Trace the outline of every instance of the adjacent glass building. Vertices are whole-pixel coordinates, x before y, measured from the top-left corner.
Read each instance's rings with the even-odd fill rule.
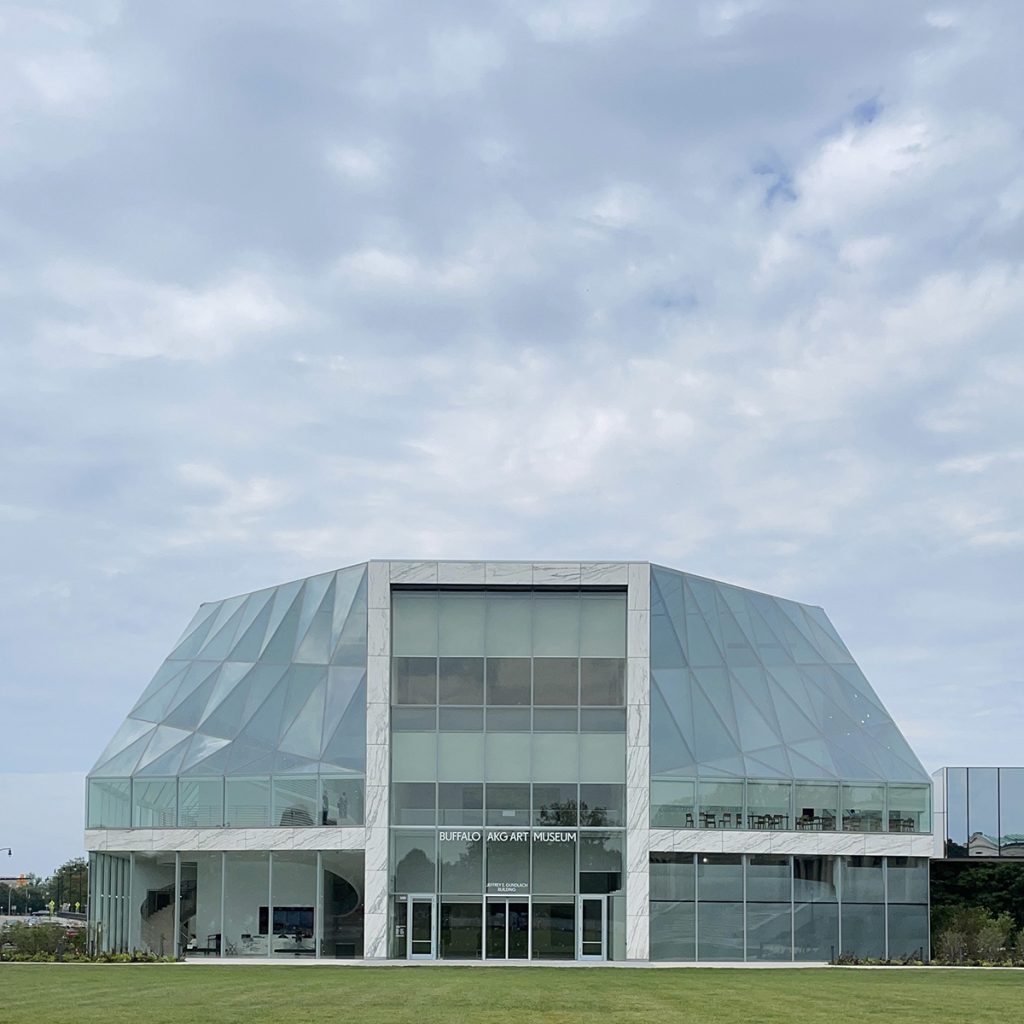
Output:
[[[1024,767],[945,767],[934,773],[936,857],[950,859],[999,858],[1024,858]]]
[[[90,912],[99,947],[192,956],[537,960],[826,960],[844,950],[875,957],[927,951],[931,789],[928,777],[822,610],[645,563],[371,562],[203,606],[88,775],[86,840],[92,864]]]

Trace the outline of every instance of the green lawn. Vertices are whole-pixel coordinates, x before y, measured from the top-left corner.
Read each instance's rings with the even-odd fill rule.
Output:
[[[163,965],[7,965],[0,965],[0,1020],[7,1024],[108,1024],[119,1021],[141,1021],[147,1024],[304,1024],[317,1021],[404,1024],[486,1022],[490,1024],[655,1022],[819,1024],[977,1022],[1001,1024],[1020,1019],[1024,1008],[1024,971],[878,970],[807,969],[791,970],[682,969],[666,970],[504,968],[397,968]]]

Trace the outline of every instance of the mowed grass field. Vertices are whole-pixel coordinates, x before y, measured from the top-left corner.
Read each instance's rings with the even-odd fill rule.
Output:
[[[660,1022],[819,1024],[975,1022],[1003,1024],[1024,1019],[1024,971],[792,969],[788,970],[682,969],[670,970],[428,967],[403,968],[159,965],[30,965],[0,964],[0,1021],[4,1024],[108,1024],[129,1020],[152,1024],[300,1024],[323,1021],[368,1024],[420,1024],[485,1022],[489,1024]]]

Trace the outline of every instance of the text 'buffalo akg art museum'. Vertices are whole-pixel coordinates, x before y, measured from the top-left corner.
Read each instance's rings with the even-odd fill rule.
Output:
[[[97,948],[196,957],[511,960],[826,961],[844,952],[890,958],[928,950],[928,858],[932,851],[930,780],[822,609],[645,563],[369,562],[202,606],[89,774],[86,841],[91,863],[90,915]]]

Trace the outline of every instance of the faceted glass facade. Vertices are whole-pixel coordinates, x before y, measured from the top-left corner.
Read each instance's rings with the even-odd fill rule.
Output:
[[[203,606],[88,775],[86,841],[92,860],[90,918],[98,948],[221,958],[340,957],[482,960],[826,960],[838,949],[868,956],[897,955],[927,946],[927,855],[932,845],[931,786],[922,768],[821,610],[643,563],[371,562]],[[946,779],[937,817],[968,846],[1013,856],[1019,776],[972,769]]]
[[[969,858],[1024,858],[1024,767],[949,767],[936,772],[937,830],[943,835],[942,856],[952,859]]]
[[[819,831],[930,832],[929,778],[822,610],[663,568],[651,566],[651,825],[668,828],[734,828]]]

